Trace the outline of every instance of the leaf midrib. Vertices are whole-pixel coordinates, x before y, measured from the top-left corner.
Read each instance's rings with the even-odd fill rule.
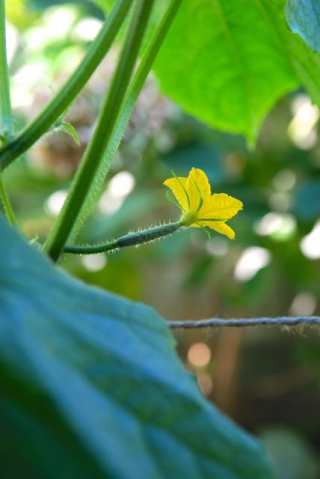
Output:
[[[218,17],[221,23],[223,31],[231,52],[232,56],[234,57],[238,72],[240,78],[242,83],[245,95],[245,99],[247,104],[246,113],[246,121],[248,130],[252,132],[254,128],[253,108],[250,96],[250,91],[247,80],[245,71],[241,57],[238,52],[237,48],[231,35],[229,31],[228,24],[222,5],[221,0],[212,0],[213,10],[216,11]]]

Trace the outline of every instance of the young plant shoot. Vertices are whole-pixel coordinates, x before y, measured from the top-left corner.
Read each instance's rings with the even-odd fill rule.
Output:
[[[235,233],[225,222],[230,219],[238,213],[243,207],[242,202],[224,193],[218,194],[211,194],[211,188],[206,174],[200,169],[193,168],[190,172],[188,178],[175,176],[165,181],[164,184],[169,187],[175,196],[176,200],[169,198],[181,208],[182,214],[179,221],[165,224],[160,226],[129,234],[112,241],[98,245],[87,245],[66,246],[64,251],[67,253],[78,254],[95,254],[103,252],[108,252],[117,249],[130,246],[135,246],[155,240],[172,234],[176,232],[181,228],[196,227],[209,228],[232,239],[235,237]]]

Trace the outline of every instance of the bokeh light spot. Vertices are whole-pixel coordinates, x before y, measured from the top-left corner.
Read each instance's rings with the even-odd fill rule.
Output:
[[[45,204],[45,208],[47,212],[54,216],[57,216],[60,212],[67,196],[67,192],[63,190],[59,190],[59,191],[54,192],[47,200]]]
[[[236,279],[240,281],[246,281],[254,277],[257,272],[261,269],[269,264],[271,259],[271,254],[267,249],[259,247],[250,247],[244,250],[236,265],[234,274]]]
[[[320,258],[320,221],[318,221],[315,225],[311,232],[302,239],[300,244],[300,248],[303,254],[307,257],[311,259],[316,259]]]
[[[314,296],[310,293],[304,292],[300,292],[294,299],[290,308],[290,314],[295,315],[293,316],[308,315],[312,315],[314,312],[316,308],[316,300]]]
[[[211,351],[209,347],[204,343],[195,343],[189,348],[188,355],[188,359],[191,364],[196,367],[202,367],[206,366],[209,362],[211,358]]]
[[[300,149],[309,150],[315,145],[317,138],[317,134],[315,128],[314,128],[319,118],[319,110],[316,106],[312,104],[310,99],[305,95],[299,95],[294,101],[292,107],[294,114],[294,116],[288,127],[288,134],[293,143]]]
[[[90,255],[84,256],[81,259],[82,263],[86,270],[88,270],[94,272],[99,271],[104,268],[107,262],[107,258],[106,258],[105,254],[101,253],[101,254]]]

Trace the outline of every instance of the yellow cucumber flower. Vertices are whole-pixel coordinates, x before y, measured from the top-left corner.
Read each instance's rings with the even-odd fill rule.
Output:
[[[232,240],[235,235],[234,231],[225,223],[239,212],[243,207],[242,202],[224,193],[218,194],[211,194],[211,188],[207,176],[202,170],[193,168],[190,172],[188,178],[182,177],[176,177],[165,180],[164,184],[170,188],[174,195],[183,213],[180,220],[182,226],[189,227],[208,227],[219,233],[227,236]]]

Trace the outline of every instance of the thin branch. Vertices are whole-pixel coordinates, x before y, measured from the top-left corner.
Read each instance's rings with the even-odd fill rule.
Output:
[[[220,319],[216,318],[200,320],[174,321],[168,321],[167,323],[170,328],[196,329],[201,328],[214,328],[237,327],[277,326],[284,327],[320,326],[320,317],[314,316],[299,316],[295,317],[288,317],[266,318],[233,319]]]

